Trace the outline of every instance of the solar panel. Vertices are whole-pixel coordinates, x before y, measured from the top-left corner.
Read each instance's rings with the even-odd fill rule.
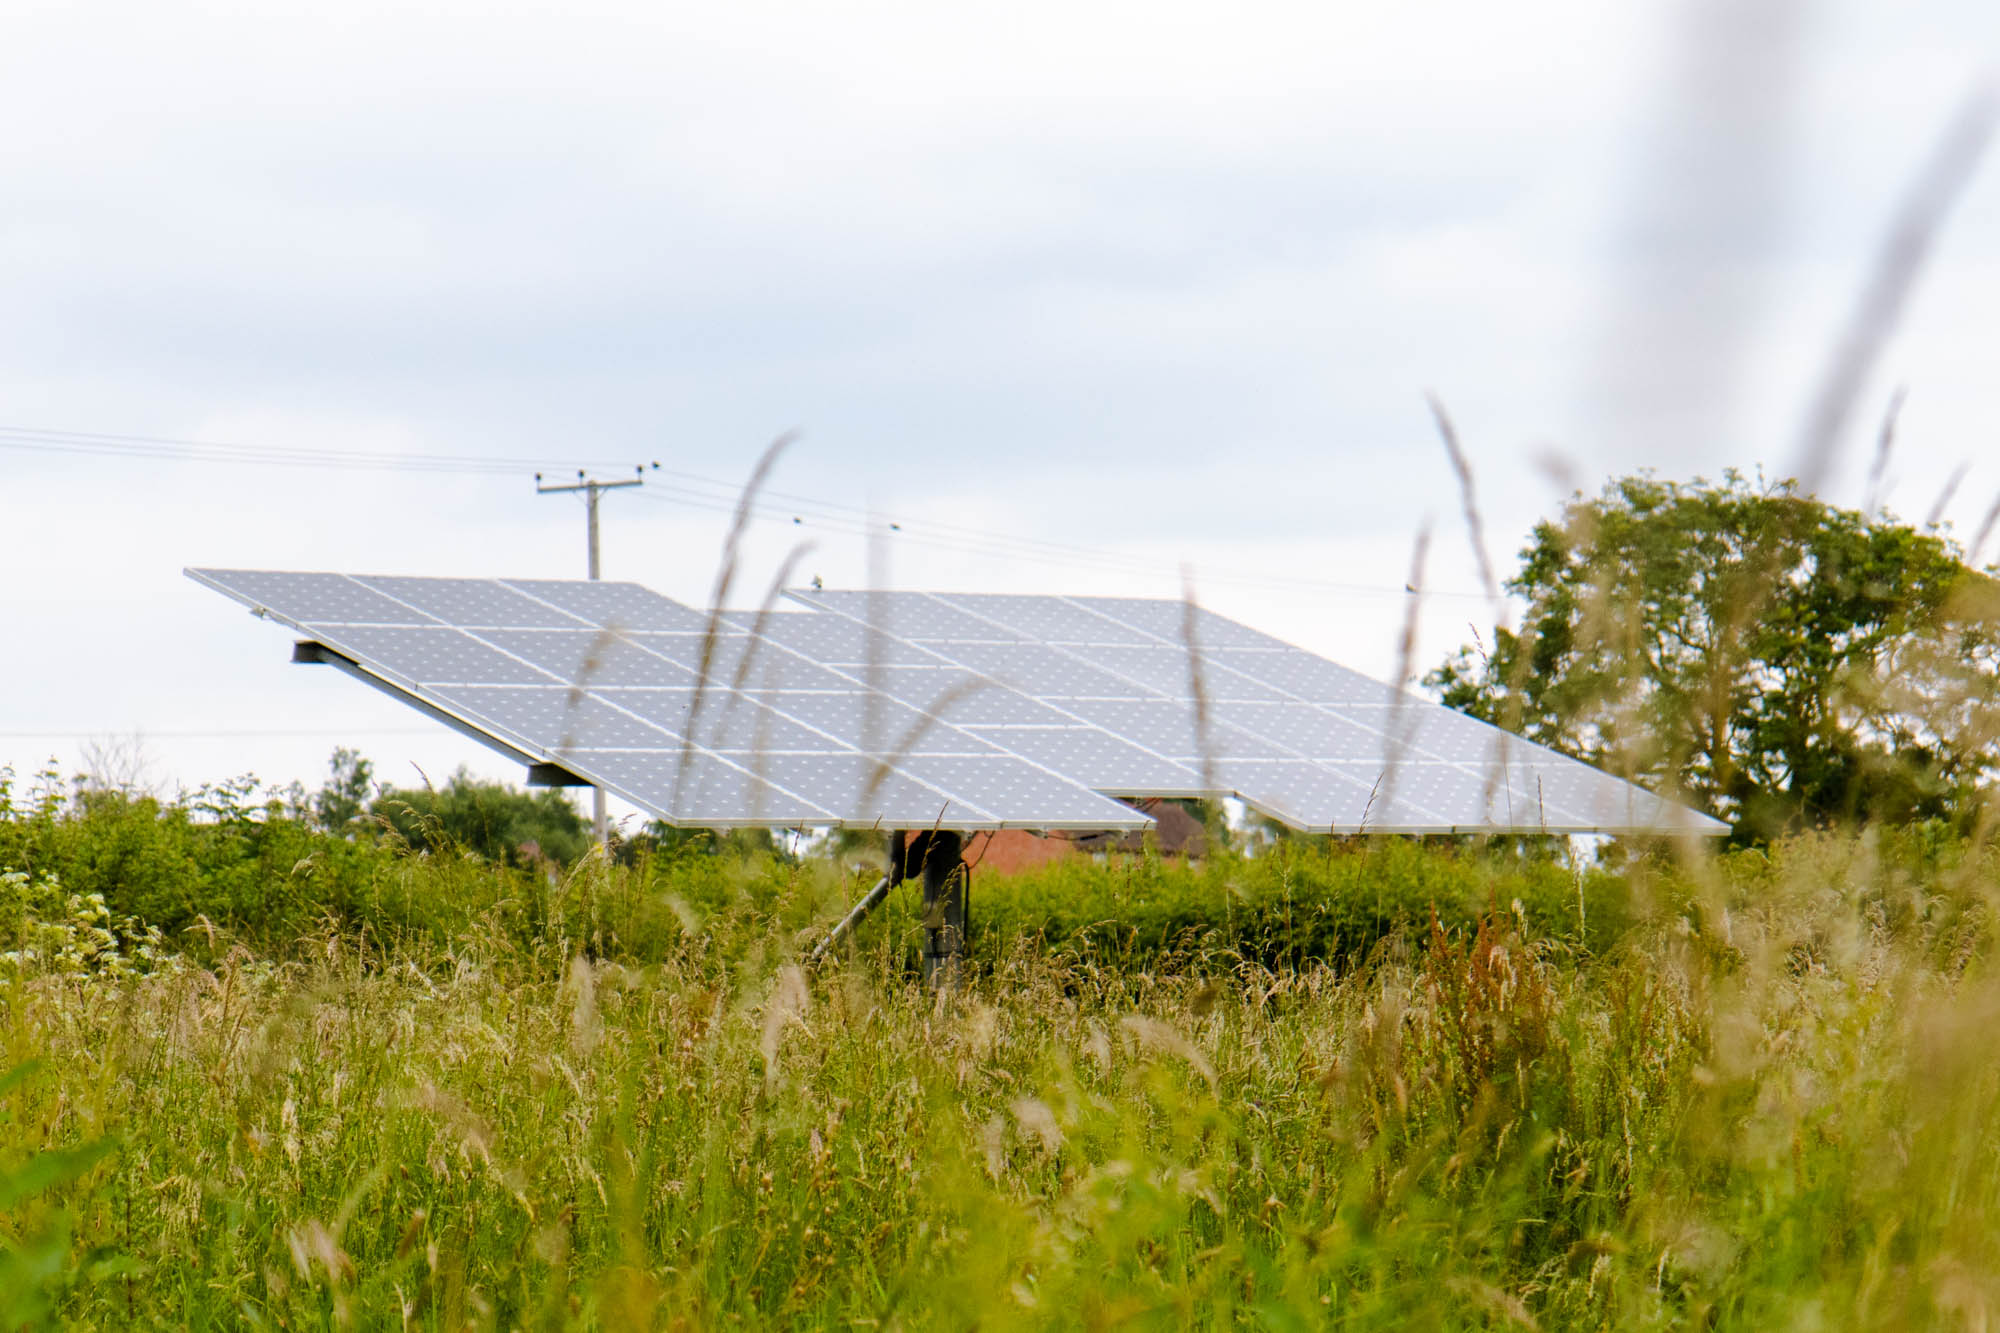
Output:
[[[1086,597],[1063,600],[1145,634],[1152,641],[1185,647],[1188,610],[1184,602],[1121,598]],[[1195,642],[1203,653],[1230,648],[1256,648],[1295,651],[1290,645],[1203,608],[1194,609]]]
[[[908,773],[906,765],[889,766],[880,761],[851,751],[844,754],[768,754],[754,757],[754,770],[787,789],[839,794],[845,824],[894,828],[928,827],[940,822],[946,827],[966,820],[973,826],[1002,823],[1001,817],[955,797],[949,789],[933,785]],[[752,759],[738,760],[751,767]]]
[[[627,582],[536,580],[502,580],[504,586],[543,601],[595,626],[625,630],[701,633],[707,628],[707,615],[668,599],[642,586]]]
[[[547,580],[437,579],[268,571],[188,570],[189,575],[334,652],[351,671],[515,756],[558,765],[671,823],[706,826],[807,825],[919,828],[1137,829],[1151,821],[1115,798],[1233,796],[1302,831],[1350,832],[1726,830],[1631,784],[1202,609],[1192,613],[1195,651],[1184,640],[1191,613],[1183,603],[1137,599],[810,590],[789,594],[805,609],[710,616],[634,584]]]
[[[1290,748],[1210,717],[1204,726],[1194,707],[1182,700],[1158,698],[1146,700],[1069,700],[1065,706],[1082,718],[1167,758],[1199,761],[1204,754],[1211,758],[1251,758],[1280,759],[1298,757]]]
[[[476,632],[476,638],[564,681],[587,680],[593,686],[692,686],[697,678],[694,672],[607,629],[489,629]]]
[[[1213,691],[1222,697],[1263,697],[1259,694],[1232,696],[1228,693],[1231,681],[1240,677],[1276,692],[1276,697],[1287,697],[1315,703],[1381,705],[1392,703],[1393,690],[1337,664],[1302,653],[1220,648],[1204,652],[1204,666],[1212,672]]]
[[[1264,760],[1233,760],[1216,765],[1216,776],[1253,808],[1288,825],[1308,831],[1330,831],[1335,828],[1383,829],[1389,813],[1371,782],[1356,782],[1341,773],[1310,764]],[[1414,817],[1427,825],[1433,819],[1427,811]]]
[[[481,717],[518,747],[553,737],[552,750],[589,749],[668,749],[680,746],[683,728],[675,726],[671,709],[656,719],[619,706],[619,700],[600,697],[564,686],[445,686],[435,691],[436,698],[458,714]]]
[[[1297,702],[1219,701],[1211,709],[1213,717],[1237,730],[1279,744],[1300,755],[1325,759],[1364,759],[1379,764],[1386,760],[1387,737],[1337,712]]]
[[[887,668],[869,678],[885,693],[947,723],[963,727],[984,726],[1068,726],[1074,720],[1064,712],[976,673],[944,667],[927,671]]]
[[[917,645],[835,616],[785,614],[768,617],[765,626],[765,637],[774,644],[800,654],[819,664],[840,667],[894,666],[937,666],[942,661],[937,655]]]
[[[1074,603],[1058,598],[1024,595],[991,594],[969,595],[938,595],[940,602],[1012,631],[1025,640],[1039,643],[1144,646],[1154,642],[1153,637]]]
[[[301,573],[277,571],[232,571],[228,593],[248,603],[256,611],[268,603],[287,607],[286,614],[296,619],[320,623],[391,625],[434,625],[440,622],[410,605],[372,590],[348,575],[329,573]],[[219,587],[193,570],[192,576]]]
[[[316,624],[301,622],[301,629],[353,659],[384,662],[399,681],[426,686],[451,683],[486,684],[559,684],[561,678],[455,628]]]
[[[977,735],[1010,752],[1072,777],[1096,790],[1120,796],[1182,796],[1200,789],[1199,773],[1186,765],[1170,761],[1118,736],[1087,726],[1059,726],[970,729]]]
[[[786,750],[796,752],[836,752],[850,748],[821,731],[816,730],[747,695],[722,694],[704,698],[698,714],[694,689],[631,689],[611,687],[594,691],[595,695],[645,721],[673,733],[677,741],[692,737],[703,748],[720,751]]]
[[[359,583],[424,612],[442,622],[463,627],[579,628],[589,623],[548,603],[514,590],[493,580],[364,576],[356,578]]]
[[[739,679],[743,688],[826,691],[853,689],[854,682],[774,643],[738,633],[709,636],[697,634],[634,632],[624,635],[639,646],[685,669],[695,679],[705,670],[708,683],[736,689]]]
[[[838,611],[853,620],[891,636],[911,641],[1000,642],[1033,642],[1032,636],[989,619],[966,613],[927,593],[848,591],[814,592],[812,604]]]
[[[1143,698],[1152,693],[1147,687],[1097,668],[1084,661],[1046,645],[1022,644],[935,642],[932,651],[1033,698]]]
[[[685,755],[679,750],[659,752],[579,750],[562,757],[578,773],[601,779],[602,785],[670,823],[694,827],[795,826],[839,823],[836,815],[724,756],[700,752]]]
[[[889,697],[866,683],[866,668],[823,666],[771,635],[760,638],[741,631],[760,617],[728,617],[723,634],[706,634],[708,618],[629,584],[606,595],[594,585],[500,580],[387,578],[208,570],[189,573],[340,655],[357,672],[514,755],[553,763],[671,822],[718,826],[792,823],[939,828],[1144,828],[1148,817],[1064,775]],[[912,661],[926,660],[907,645],[890,645]],[[812,619],[791,611],[764,620]]]
[[[1120,598],[814,591],[793,592],[793,599],[882,632],[903,636],[963,667],[984,671],[1064,715],[1076,741],[1069,756],[1044,733],[1019,743],[1046,763],[1100,790],[1139,794],[1139,782],[1120,788],[1100,735],[1131,746],[1132,776],[1145,764],[1209,774],[1220,786],[1293,827],[1328,832],[1658,831],[1671,827],[1709,834],[1727,831],[1722,823],[1669,804],[1630,784],[1208,611],[1178,602]],[[943,612],[974,617],[993,629],[931,637]],[[1147,788],[1149,794],[1199,796],[1198,779],[1182,790]],[[1004,730],[975,728],[997,744],[1012,745]]]

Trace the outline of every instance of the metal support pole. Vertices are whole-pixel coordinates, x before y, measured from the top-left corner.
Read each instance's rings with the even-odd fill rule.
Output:
[[[911,834],[912,859],[920,858],[923,884],[923,920],[925,928],[924,977],[931,986],[954,986],[958,979],[965,952],[967,921],[966,917],[968,869],[963,863],[963,838],[957,831],[933,830]]]

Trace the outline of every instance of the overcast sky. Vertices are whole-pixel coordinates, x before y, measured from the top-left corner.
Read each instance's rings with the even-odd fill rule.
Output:
[[[317,786],[335,744],[360,747],[391,780],[516,770],[336,673],[288,667],[286,635],[180,576],[189,564],[428,574],[581,576],[581,504],[534,494],[531,473],[660,463],[644,489],[606,499],[605,573],[703,602],[727,520],[717,502],[780,431],[802,432],[780,463],[739,598],[755,601],[793,541],[819,542],[801,570],[841,587],[870,577],[866,515],[902,522],[878,562],[893,587],[1178,596],[1186,564],[1205,604],[1378,676],[1393,674],[1414,534],[1433,524],[1419,658],[1427,666],[1490,620],[1424,392],[1436,391],[1458,421],[1502,573],[1565,489],[1645,466],[1668,476],[1791,469],[1806,407],[1900,201],[1953,115],[2000,55],[2000,8],[1989,3],[1427,4],[591,5],[100,5],[12,1],[0,16],[0,516],[11,557],[0,678],[0,764],[76,768],[88,741],[138,734],[165,789],[245,772]],[[1888,502],[1921,519],[1961,463],[1970,467],[1945,512],[1968,537],[2000,489],[2000,163],[1987,163],[1960,199],[1858,404],[1823,493],[1856,505],[1890,390],[1908,385]],[[470,463],[462,470],[332,467],[78,451],[60,431]]]

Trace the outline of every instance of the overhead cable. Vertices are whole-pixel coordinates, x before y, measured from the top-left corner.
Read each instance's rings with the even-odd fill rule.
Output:
[[[49,453],[205,463],[503,476],[581,468],[611,471],[635,466],[631,459],[494,456],[251,445],[158,436],[0,426],[0,448]],[[1064,566],[1083,566],[1127,574],[1178,578],[1178,564],[1076,544],[931,521],[892,518],[862,507],[795,493],[761,489],[749,513],[754,520],[867,538],[876,537],[962,553]],[[705,512],[734,513],[742,503],[741,484],[654,463],[645,469],[650,490],[637,498]],[[1413,595],[1407,587],[1204,567],[1203,583],[1398,598]],[[1481,601],[1482,593],[1426,588],[1427,596]]]

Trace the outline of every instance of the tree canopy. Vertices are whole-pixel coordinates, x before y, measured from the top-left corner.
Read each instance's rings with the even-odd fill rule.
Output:
[[[432,850],[459,848],[497,862],[522,863],[544,858],[566,864],[579,859],[590,847],[590,825],[562,790],[551,788],[526,792],[503,783],[479,781],[462,767],[442,788],[385,789],[372,801],[369,811],[391,827],[412,846]]]
[[[329,761],[330,777],[311,799],[311,810],[319,826],[329,832],[343,833],[366,811],[371,792],[374,788],[372,762],[348,747],[336,747]]]
[[[1996,701],[2000,699],[2000,584],[1967,566],[1948,537],[1802,497],[1789,482],[1757,487],[1732,470],[1719,483],[1662,481],[1646,474],[1611,480],[1597,497],[1575,496],[1558,520],[1538,523],[1507,588],[1528,605],[1520,632],[1497,630],[1490,653],[1477,644],[1461,648],[1424,680],[1444,702],[1734,821],[1739,837],[1756,838],[1843,818],[1907,818],[1958,814],[1994,767]]]

